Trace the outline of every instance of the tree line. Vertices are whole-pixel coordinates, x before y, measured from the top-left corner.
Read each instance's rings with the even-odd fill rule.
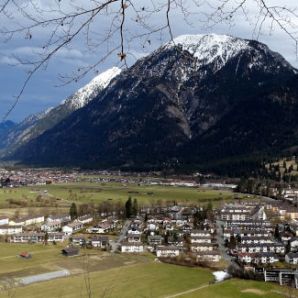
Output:
[[[108,214],[115,214],[115,213],[120,217],[130,218],[134,216],[137,216],[139,209],[137,198],[133,199],[130,196],[125,203],[124,205],[119,206],[119,204],[107,204],[104,202],[96,207],[94,204],[81,204],[78,206],[74,201],[71,205],[69,209],[69,213],[71,220],[75,220],[76,219],[80,216],[87,214],[103,214],[101,213]]]

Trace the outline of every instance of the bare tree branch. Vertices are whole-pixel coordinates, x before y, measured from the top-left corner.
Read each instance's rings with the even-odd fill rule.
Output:
[[[153,37],[165,34],[174,43],[173,15],[176,10],[180,11],[184,20],[188,25],[195,24],[200,26],[204,24],[209,28],[224,23],[232,26],[239,16],[243,16],[252,26],[252,33],[257,39],[266,28],[272,30],[277,28],[292,40],[297,50],[298,32],[298,5],[272,5],[269,0],[213,0],[205,2],[198,0],[150,0],[146,1],[126,0],[91,0],[83,2],[54,0],[44,3],[37,0],[3,0],[0,4],[0,15],[5,20],[0,30],[0,36],[8,43],[15,38],[23,37],[29,41],[34,40],[37,33],[44,32],[39,51],[35,57],[26,60],[22,57],[12,56],[19,64],[30,68],[24,81],[10,108],[4,115],[5,120],[11,112],[15,108],[35,73],[42,69],[47,67],[48,63],[63,49],[74,45],[77,40],[85,40],[85,50],[98,58],[90,64],[77,67],[70,75],[59,75],[63,82],[60,86],[68,83],[77,81],[92,71],[96,72],[98,67],[111,56],[118,55],[120,67],[127,67],[127,56],[134,57],[134,53],[130,53],[129,48],[137,43],[144,49],[151,46]],[[256,12],[251,18],[250,9],[251,5],[256,8]],[[160,23],[156,23],[153,18],[161,17]],[[190,3],[196,10],[187,7]],[[133,22],[135,29],[130,29]],[[195,16],[195,22],[190,21]],[[105,53],[101,52],[106,47]]]

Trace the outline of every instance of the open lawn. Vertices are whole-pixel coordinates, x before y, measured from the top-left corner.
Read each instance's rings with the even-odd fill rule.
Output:
[[[124,298],[174,298],[178,297],[185,298],[254,298],[263,297],[269,298],[298,297],[298,291],[270,283],[234,279],[215,284],[208,284],[213,278],[210,270],[201,268],[191,268],[160,263],[157,263],[151,260],[146,263],[137,262],[135,263],[127,261],[125,266],[96,271],[88,274],[84,273],[75,275],[46,282],[42,282],[23,287],[17,287],[13,289],[0,291],[0,298],[4,297],[27,298],[31,297],[42,298],[50,298],[54,297],[69,298],[89,297]],[[91,296],[89,296],[87,291],[89,283],[90,287]],[[137,256],[130,256],[131,260]]]
[[[60,184],[43,186],[27,187],[11,189],[0,189],[0,204],[1,208],[8,207],[9,200],[21,201],[24,202],[23,207],[33,206],[36,207],[46,201],[52,206],[67,207],[70,201],[75,201],[79,203],[99,203],[104,201],[115,202],[119,202],[123,203],[128,197],[137,198],[140,204],[145,204],[158,203],[166,201],[173,201],[200,204],[206,203],[211,199],[215,204],[224,200],[229,200],[234,198],[235,194],[227,190],[216,190],[201,188],[178,187],[170,186],[152,186],[132,184],[126,185],[118,183],[105,183],[101,184],[91,183],[78,183],[76,184]],[[37,196],[40,199],[36,200]]]
[[[184,295],[178,296],[181,298],[198,298],[196,297],[205,298],[263,298],[277,298],[286,297],[291,298],[298,297],[298,291],[294,289],[286,287],[281,287],[276,284],[246,280],[231,279],[224,282],[212,285],[208,287],[197,290]]]
[[[141,264],[131,265],[126,267],[110,269],[105,271],[100,271],[89,274],[92,296],[97,298],[104,297],[126,298],[141,297],[165,297],[169,295],[208,283],[213,278],[209,270],[205,269],[191,268],[151,262],[147,264]],[[22,298],[33,297],[40,298],[65,297],[69,298],[84,297],[88,297],[86,287],[86,274],[85,274],[34,284],[24,287],[16,288],[13,294],[15,298],[21,297]],[[7,297],[8,293],[5,291],[0,292],[0,297]]]
[[[81,273],[85,271],[88,263],[88,271],[106,270],[111,268],[125,266],[133,264],[147,263],[152,261],[151,255],[137,256],[127,256],[120,254],[116,254],[112,255],[97,249],[80,249],[80,256],[70,258],[64,257],[61,253],[61,249],[67,245],[65,244],[60,244],[54,245],[50,244],[46,245],[38,244],[20,244],[0,243],[0,286],[4,278],[16,278],[21,277],[65,269],[69,270],[73,274]],[[19,257],[19,254],[24,251],[28,252],[32,255],[32,259],[23,259]]]
[[[188,298],[241,298],[268,297],[272,298],[289,297],[298,297],[298,291],[279,286],[275,284],[253,281],[232,279],[218,284],[209,284],[213,279],[210,269],[198,268],[191,268],[155,262],[155,258],[150,254],[137,255],[123,254],[112,254],[93,249],[89,250],[81,250],[81,256],[68,258],[61,255],[60,250],[65,245],[31,245],[0,243],[0,298],[5,297],[25,298],[34,297],[41,298],[64,297],[69,298],[88,297],[87,292],[86,282],[90,283],[92,296],[97,298],[104,297],[110,298],[153,297],[173,298],[177,297]],[[8,285],[16,285],[19,278],[42,273],[60,270],[65,269],[70,270],[71,276],[46,282],[41,282],[23,287],[14,287],[7,291]],[[21,251],[29,251],[32,255],[32,259],[22,259],[18,256]]]

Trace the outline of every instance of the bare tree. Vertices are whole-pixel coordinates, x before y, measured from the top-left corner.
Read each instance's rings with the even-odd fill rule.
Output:
[[[90,275],[90,269],[89,258],[89,254],[86,254],[85,259],[85,266],[84,281],[86,290],[86,294],[88,298],[92,298],[92,289]]]
[[[3,24],[0,29],[0,35],[5,42],[10,42],[14,39],[21,38],[26,38],[34,44],[38,43],[35,59],[25,60],[14,56],[16,62],[27,68],[27,75],[11,107],[7,112],[4,118],[6,118],[16,105],[34,74],[40,70],[46,68],[53,57],[63,50],[75,45],[77,41],[84,40],[85,50],[97,56],[94,62],[76,69],[71,74],[61,75],[62,85],[79,80],[91,71],[97,72],[100,65],[111,56],[118,55],[120,67],[127,67],[127,56],[134,57],[134,53],[131,49],[136,42],[143,48],[150,47],[153,38],[166,38],[172,40],[175,33],[173,29],[173,15],[177,10],[182,15],[185,22],[200,30],[204,27],[209,28],[218,24],[225,23],[232,25],[242,14],[252,26],[252,33],[256,39],[267,28],[270,32],[277,28],[287,35],[294,43],[297,49],[297,24],[298,20],[297,5],[271,5],[271,0],[215,0],[203,2],[196,0],[93,0],[86,1],[78,0],[69,1],[63,0],[44,1],[40,0],[0,0],[0,16]],[[252,5],[255,9],[252,19],[250,12]],[[36,38],[40,33],[44,34],[42,40]],[[195,18],[195,25],[190,21]]]

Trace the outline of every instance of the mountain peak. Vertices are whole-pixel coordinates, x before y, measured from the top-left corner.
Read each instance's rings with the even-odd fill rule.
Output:
[[[201,64],[210,64],[216,61],[218,65],[218,68],[220,68],[230,59],[235,56],[240,52],[248,48],[249,48],[249,42],[250,41],[226,35],[208,34],[200,34],[196,35],[182,35],[177,37],[172,41],[167,44],[167,47],[182,46],[182,49],[189,52],[195,57],[196,57]]]

